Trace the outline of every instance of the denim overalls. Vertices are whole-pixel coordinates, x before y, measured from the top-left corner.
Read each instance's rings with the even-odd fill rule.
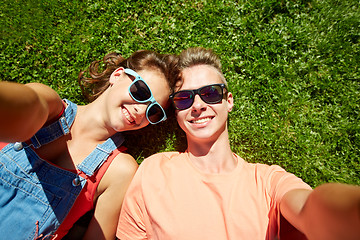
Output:
[[[31,139],[29,144],[24,142],[20,143],[9,144],[0,150],[0,239],[50,239],[67,215],[85,184],[86,180],[75,173],[55,166],[47,162],[39,157],[30,146],[32,145],[35,149],[56,139],[70,132],[70,127],[74,120],[78,106],[68,100],[65,100],[68,105],[63,114],[58,121],[50,125],[39,130]],[[122,135],[118,133],[102,144],[99,144],[95,150],[80,164],[76,167],[90,178],[94,173],[104,162],[108,157],[110,153],[124,142]]]

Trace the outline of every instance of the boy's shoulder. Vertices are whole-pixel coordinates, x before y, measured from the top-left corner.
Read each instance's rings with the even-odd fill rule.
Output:
[[[181,156],[182,153],[175,151],[172,151],[168,152],[162,152],[154,154],[144,159],[145,160],[141,163],[144,164],[149,164],[147,163],[153,164],[155,162],[159,162],[168,161],[173,158],[176,157]]]

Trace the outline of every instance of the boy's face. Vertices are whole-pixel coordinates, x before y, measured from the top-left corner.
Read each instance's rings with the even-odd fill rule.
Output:
[[[208,141],[216,140],[222,133],[227,132],[227,117],[233,106],[233,99],[232,94],[224,90],[224,94],[228,97],[223,98],[221,102],[213,104],[209,104],[203,101],[198,94],[195,97],[192,106],[183,110],[176,110],[177,120],[180,126],[187,135],[188,143],[192,140],[201,141],[201,140]],[[182,71],[183,80],[183,84],[179,90],[194,90],[207,85],[214,84],[219,84],[223,83],[217,71],[213,67],[205,65],[198,65],[186,69]]]

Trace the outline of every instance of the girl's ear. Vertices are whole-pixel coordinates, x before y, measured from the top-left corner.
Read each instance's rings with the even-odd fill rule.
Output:
[[[234,101],[233,96],[231,92],[227,92],[227,99],[226,99],[228,106],[228,112],[231,112],[234,105]]]
[[[124,68],[122,67],[120,67],[116,69],[111,75],[109,81],[110,85],[113,85],[118,79],[119,81],[120,76],[124,73]]]

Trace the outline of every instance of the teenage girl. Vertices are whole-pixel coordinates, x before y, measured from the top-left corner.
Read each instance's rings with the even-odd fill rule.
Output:
[[[92,102],[87,105],[79,106],[66,99],[62,100],[56,92],[48,86],[38,83],[21,84],[10,82],[0,82],[0,163],[0,217],[3,221],[0,225],[1,239],[61,239],[79,218],[93,208],[94,213],[84,237],[86,239],[114,239],[118,217],[125,192],[138,166],[134,158],[124,152],[122,145],[124,140],[121,132],[143,128],[149,124],[156,124],[167,119],[165,110],[168,105],[168,97],[174,85],[171,66],[176,57],[148,51],[137,51],[126,59],[114,52],[104,57],[105,71],[98,72],[99,61],[94,62],[90,65],[88,75],[84,72],[80,73],[79,78],[83,92]]]

